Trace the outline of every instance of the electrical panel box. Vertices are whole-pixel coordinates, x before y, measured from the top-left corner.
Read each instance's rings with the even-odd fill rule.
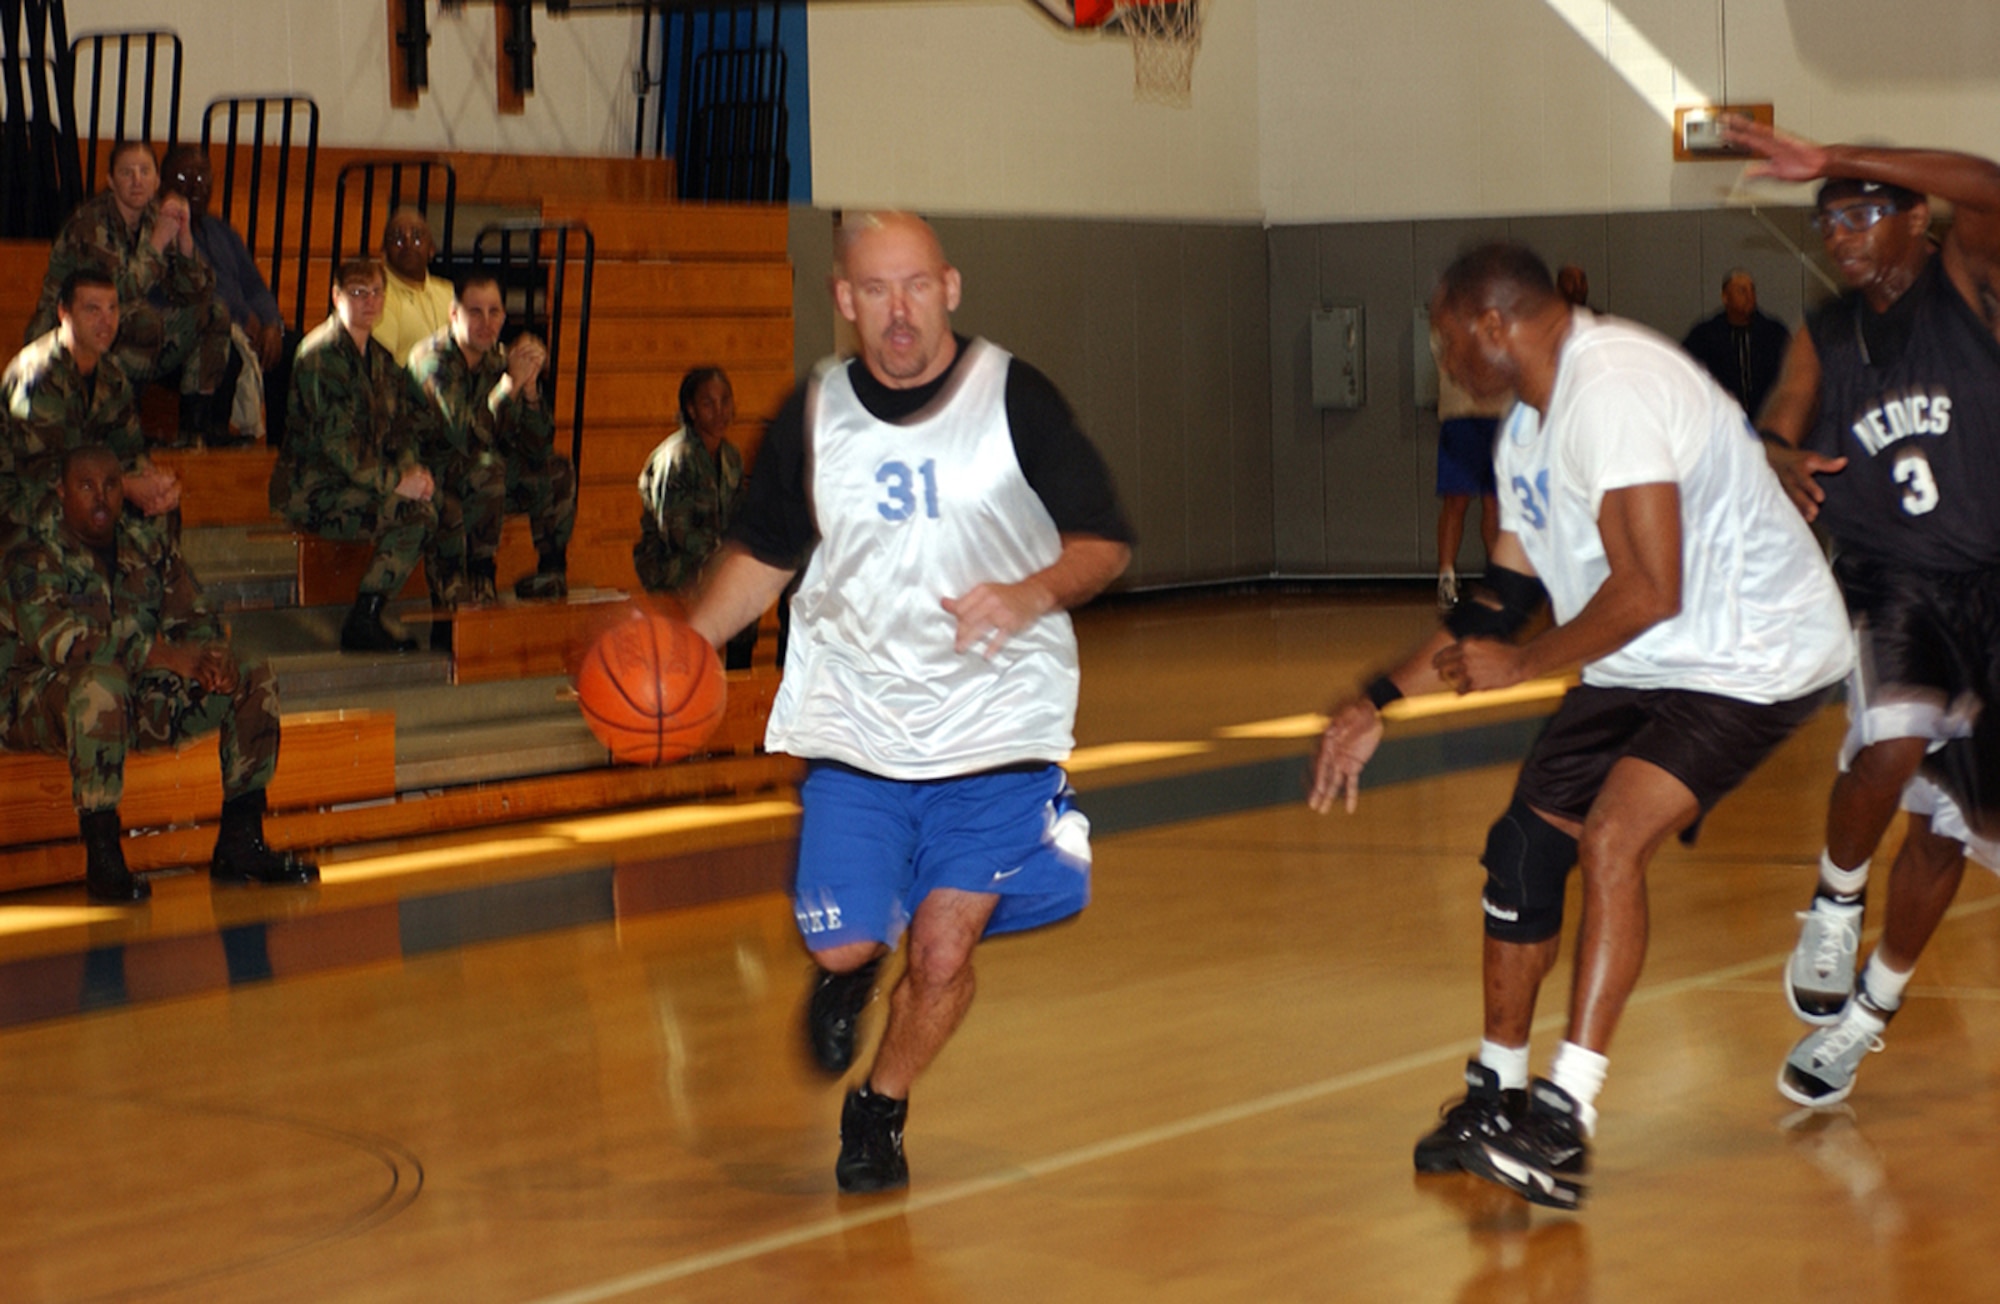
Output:
[[[1356,410],[1363,406],[1365,398],[1365,345],[1363,308],[1356,305],[1331,307],[1313,312],[1311,319],[1312,384],[1314,407]]]

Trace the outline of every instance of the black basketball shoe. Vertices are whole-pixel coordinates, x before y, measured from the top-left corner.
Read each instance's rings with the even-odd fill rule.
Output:
[[[808,1004],[806,1025],[807,1045],[814,1061],[826,1074],[837,1075],[844,1073],[853,1062],[858,1017],[871,998],[875,978],[881,962],[879,956],[846,975],[820,970]]]
[[[1501,1116],[1496,1134],[1482,1142],[1464,1147],[1466,1170],[1514,1191],[1535,1204],[1564,1209],[1578,1209],[1586,1199],[1589,1150],[1577,1100],[1546,1079],[1536,1078],[1528,1091],[1528,1111],[1518,1119]]]
[[[1415,1144],[1414,1165],[1419,1173],[1436,1174],[1459,1172],[1465,1167],[1461,1154],[1468,1145],[1477,1145],[1496,1133],[1500,1115],[1518,1119],[1526,1112],[1526,1092],[1519,1089],[1501,1089],[1497,1073],[1475,1059],[1467,1062],[1465,1070],[1466,1095],[1441,1107],[1439,1124]]]
[[[907,1102],[877,1095],[865,1086],[847,1093],[841,1119],[841,1151],[835,1170],[840,1191],[852,1194],[874,1193],[899,1189],[908,1185],[908,1170],[901,1143],[908,1109]]]

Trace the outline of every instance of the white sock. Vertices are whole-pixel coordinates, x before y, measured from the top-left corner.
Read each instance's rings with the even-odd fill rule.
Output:
[[[1859,986],[1868,999],[1876,1008],[1886,1012],[1892,1012],[1899,1008],[1903,994],[1911,976],[1908,972],[1898,972],[1888,967],[1878,948],[1866,962]]]
[[[1551,1068],[1550,1080],[1577,1101],[1580,1120],[1587,1135],[1594,1134],[1597,1113],[1594,1102],[1602,1087],[1608,1068],[1608,1058],[1564,1039],[1560,1044]]]
[[[1509,1047],[1482,1038],[1478,1056],[1479,1063],[1496,1073],[1502,1090],[1522,1090],[1528,1086],[1529,1046]]]
[[[1870,1007],[1870,1003],[1855,999],[1849,1003],[1842,1017],[1842,1024],[1857,1025],[1871,1034],[1879,1035],[1886,1029],[1887,1014],[1894,1011],[1877,1014]]]
[[[1865,890],[1872,860],[1866,859],[1851,869],[1843,869],[1835,864],[1828,853],[1823,849],[1820,870],[1820,885],[1826,892],[1857,902]]]

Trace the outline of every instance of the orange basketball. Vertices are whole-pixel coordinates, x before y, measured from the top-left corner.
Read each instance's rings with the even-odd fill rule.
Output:
[[[600,636],[585,655],[575,679],[586,724],[617,760],[640,765],[656,765],[688,756],[706,741],[723,718],[726,694],[724,673],[715,649],[689,625],[653,610],[641,609]]]

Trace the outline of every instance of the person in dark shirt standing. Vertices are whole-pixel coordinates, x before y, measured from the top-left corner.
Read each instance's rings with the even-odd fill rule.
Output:
[[[1722,284],[1722,310],[1694,326],[1683,341],[1683,348],[1712,373],[1723,388],[1733,394],[1754,422],[1781,368],[1791,333],[1782,323],[1758,310],[1755,280],[1747,269],[1737,268],[1728,273]]]

